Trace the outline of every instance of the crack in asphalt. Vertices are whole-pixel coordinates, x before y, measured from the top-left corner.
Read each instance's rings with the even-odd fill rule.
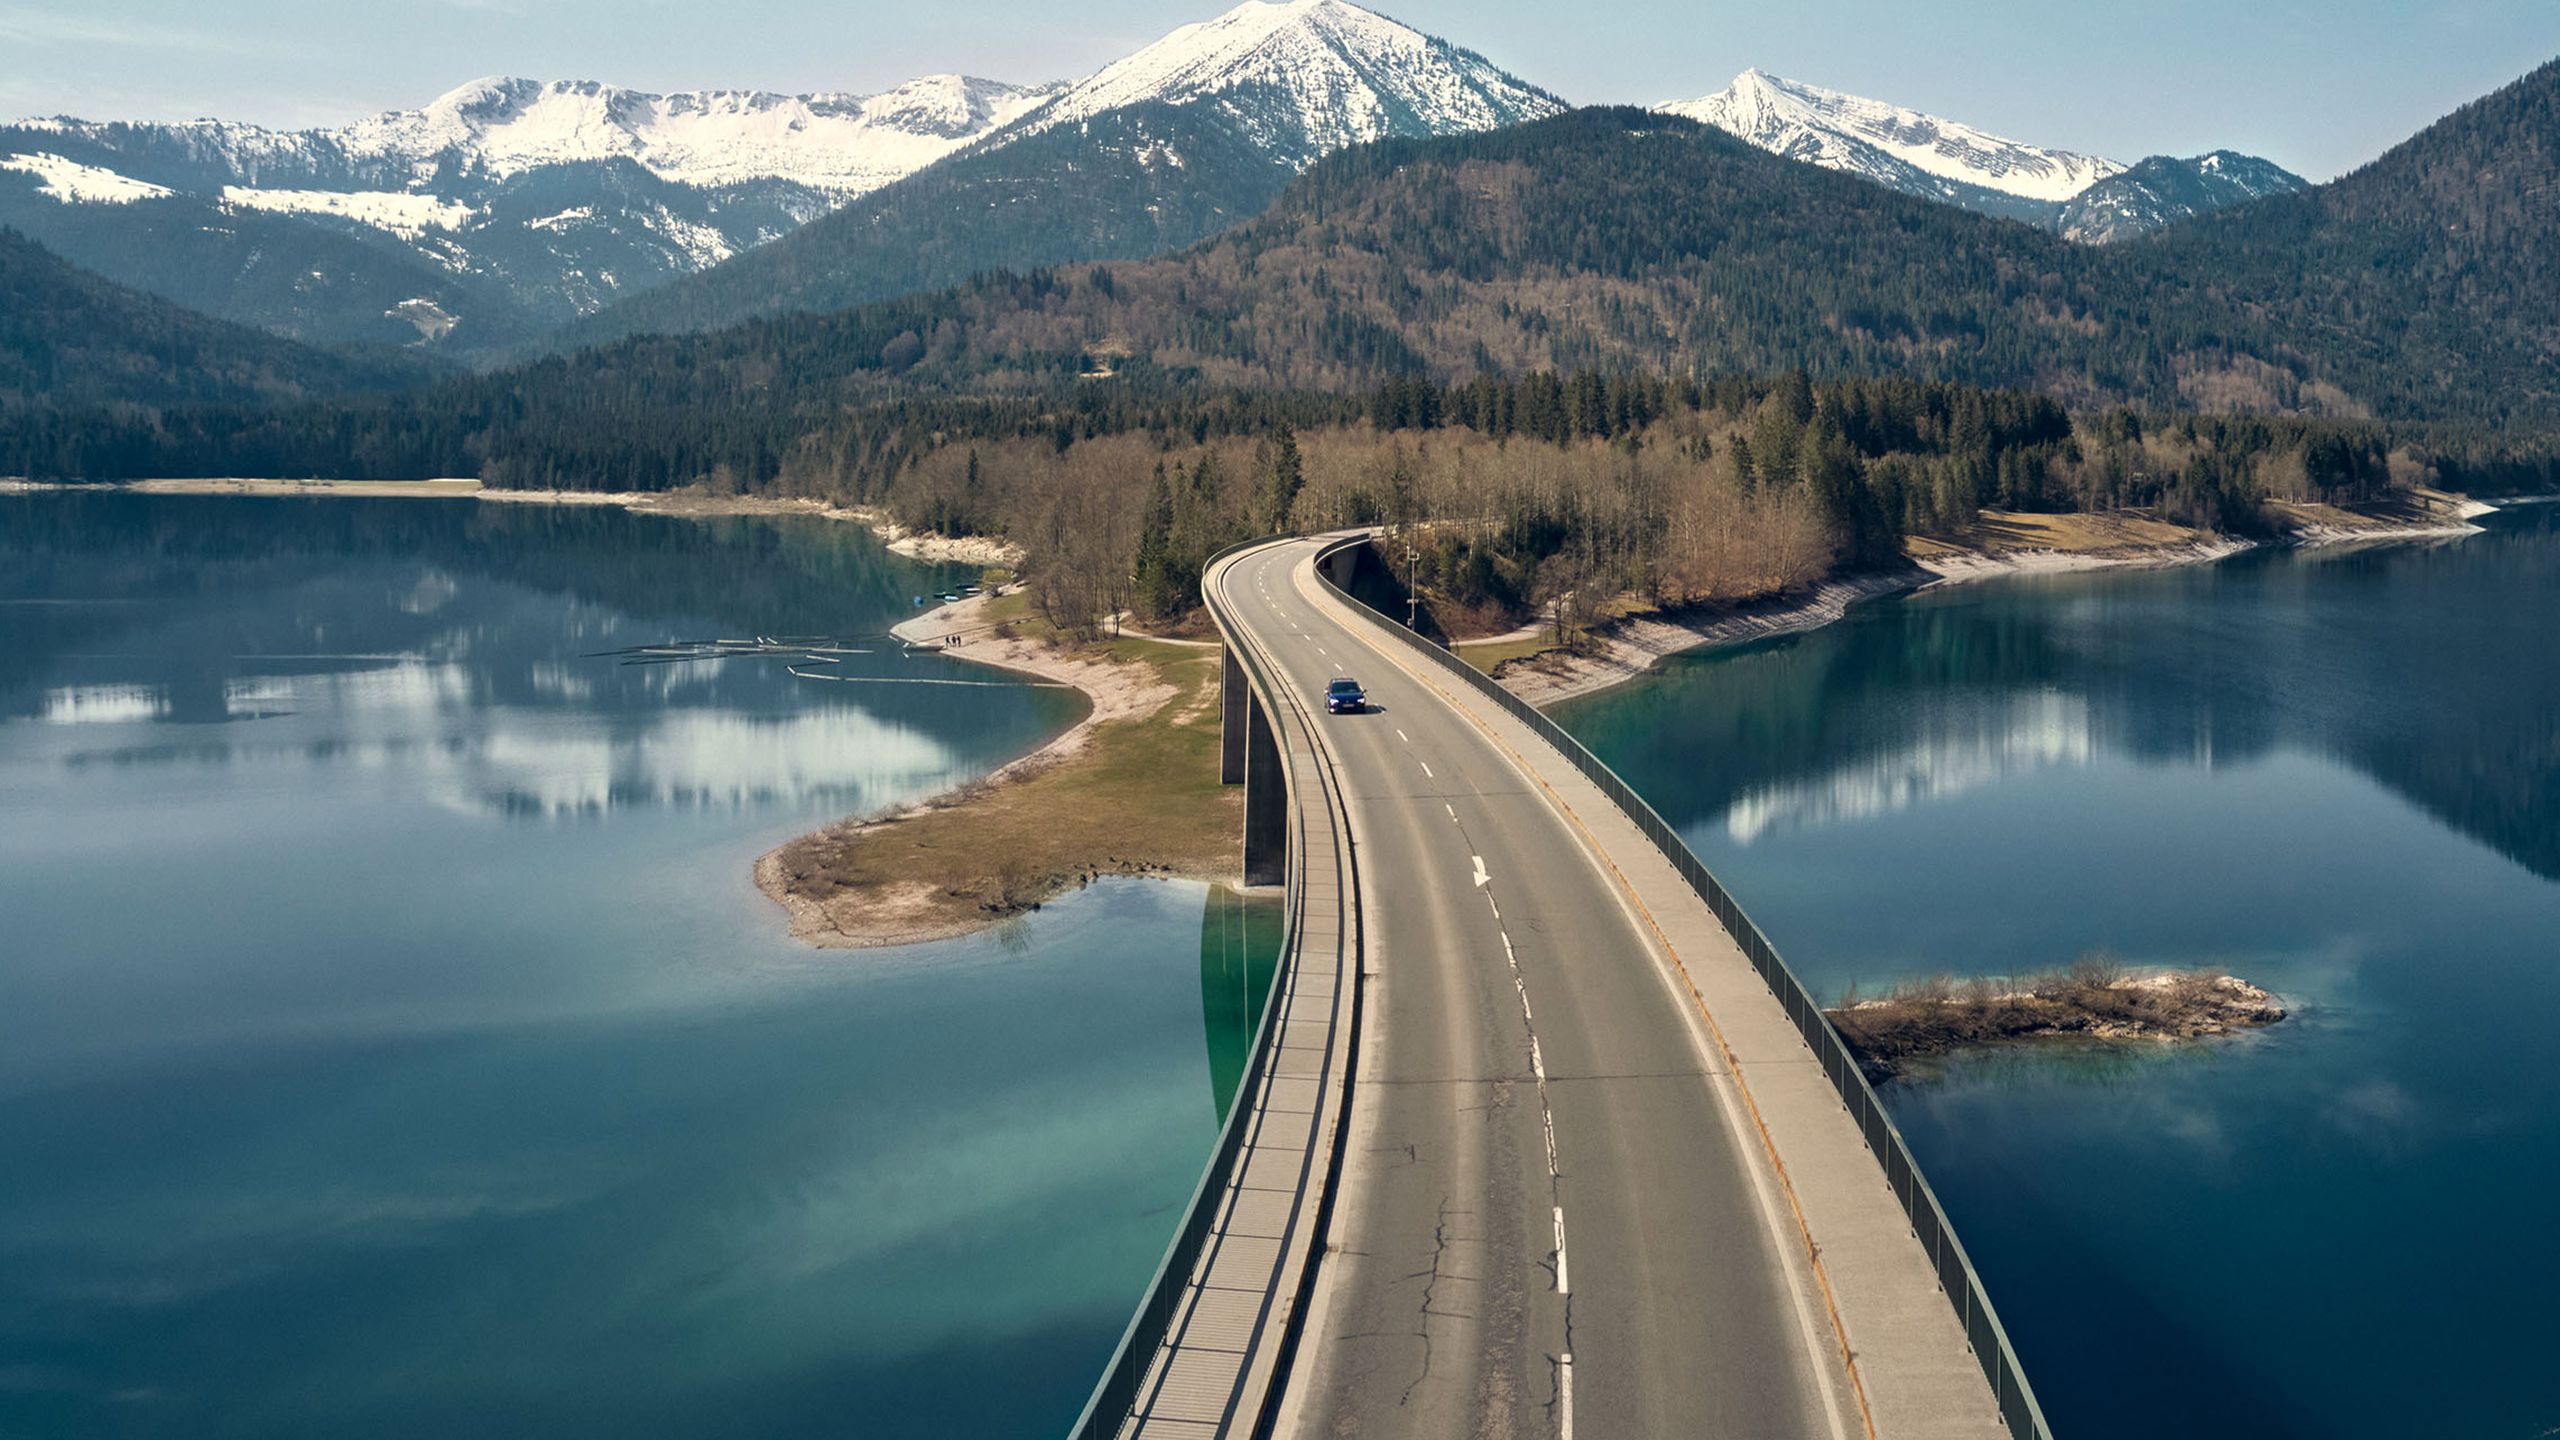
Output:
[[[1451,1213],[1448,1196],[1443,1194],[1435,1226],[1433,1251],[1429,1267],[1406,1278],[1425,1278],[1420,1311],[1423,1322],[1413,1335],[1422,1342],[1421,1368],[1399,1397],[1399,1409],[1409,1405],[1415,1392],[1430,1378],[1434,1359],[1434,1345],[1428,1321],[1434,1318],[1470,1319],[1464,1313],[1437,1311],[1434,1307],[1437,1287],[1444,1276],[1443,1267],[1450,1246],[1449,1223]]]

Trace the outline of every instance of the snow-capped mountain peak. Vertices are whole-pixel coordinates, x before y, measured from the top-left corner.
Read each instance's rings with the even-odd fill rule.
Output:
[[[861,100],[861,109],[868,122],[914,134],[957,140],[972,139],[1015,119],[1053,98],[1064,86],[1055,84],[1025,87],[956,74],[944,74],[921,78]]]
[[[754,91],[709,90],[660,95],[585,82],[489,77],[458,87],[417,110],[387,113],[326,134],[352,157],[405,163],[424,175],[452,156],[498,178],[546,165],[628,158],[663,179],[702,186],[781,178],[842,199],[879,187],[1011,122],[1049,98],[1053,89],[1018,87],[956,75],[928,76],[876,95],[821,94],[797,96]]]
[[[1442,134],[1483,130],[1553,114],[1567,107],[1555,97],[1504,72],[1482,57],[1344,0],[1249,0],[1217,18],[1184,26],[1071,87],[1016,128],[1015,135],[1031,134],[1139,103],[1210,104],[1227,111],[1259,145],[1283,161],[1302,167],[1332,150],[1393,135]]]
[[[309,254],[290,289],[242,287],[236,318],[289,326],[311,336],[381,341],[413,331],[420,343],[479,347],[523,339],[528,329],[591,313],[625,294],[715,265],[971,145],[1045,104],[1060,87],[1019,87],[949,73],[921,78],[874,95],[713,90],[658,94],[586,82],[487,76],[421,105],[333,128],[288,131],[210,120],[175,125],[95,123],[65,118],[0,125],[0,222],[48,236],[81,259],[165,266],[156,251],[70,213],[114,204],[134,215],[133,232],[160,227],[217,273],[248,269],[262,253]],[[379,234],[405,241],[405,253],[378,246]]]
[[[1776,77],[1752,68],[1722,93],[1658,108],[1717,127],[1766,150],[1907,189],[1925,188],[1914,181],[1973,187],[2044,204],[2058,204],[2127,167],[2113,160],[2018,142],[1927,113]]]

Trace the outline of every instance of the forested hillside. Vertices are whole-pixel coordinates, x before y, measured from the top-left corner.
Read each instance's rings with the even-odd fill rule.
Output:
[[[2247,205],[2146,241],[2095,249],[1776,158],[1693,123],[1643,112],[1592,110],[1483,135],[1381,142],[1321,161],[1264,218],[1169,259],[1006,275],[828,316],[790,316],[700,337],[634,340],[501,377],[520,440],[571,439],[598,424],[666,427],[665,404],[722,407],[705,425],[736,426],[731,407],[828,410],[900,393],[1037,393],[1083,374],[1137,388],[1347,390],[1404,374],[1437,379],[1584,368],[1679,374],[1807,372],[1818,378],[1887,374],[2038,390],[2079,408],[2114,404],[2535,426],[2560,425],[2560,294],[2540,247],[2560,222],[2551,119],[2560,68],[2547,67],[2333,186]]]
[[[2547,424],[2560,407],[2560,155],[2560,60],[2440,121],[2357,172],[2300,194],[2275,197],[2181,226],[2114,251],[2141,273],[2170,277],[2155,291],[2198,318],[2222,314],[2256,361],[2334,384],[2379,412],[2446,414]],[[2224,395],[2200,386],[2188,398],[2207,401],[2260,399],[2254,387]]]
[[[438,265],[395,236],[329,217],[271,214],[184,194],[165,194],[113,204],[65,204],[43,196],[34,175],[0,169],[0,223],[16,228],[54,253],[115,282],[213,316],[318,345],[362,343],[390,346],[416,342],[421,331],[401,315],[410,302],[502,331],[500,338],[521,340],[548,327],[510,310],[497,285]],[[0,132],[0,150],[32,142]]]
[[[703,273],[628,299],[568,329],[555,344],[566,348],[638,333],[693,331],[758,315],[832,311],[961,284],[978,272],[1033,269],[1066,261],[1144,257],[1180,248],[1263,212],[1297,174],[1295,168],[1254,145],[1223,111],[1148,103],[950,160],[867,195],[787,236]]]
[[[1758,373],[1801,367],[1819,376],[1888,373],[2040,389],[2069,401],[2546,424],[2560,419],[2560,284],[2544,257],[2560,216],[2552,115],[2560,68],[2548,67],[2331,187],[2240,207],[2146,242],[2095,250],[1769,157],[1702,128],[1638,112],[1593,110],[1493,134],[1362,147],[1318,165],[1263,219],[1192,252],[1041,291],[951,295],[935,317],[951,373],[1054,365],[1077,351],[1127,355],[1223,383],[1337,387],[1402,372],[1436,376],[1584,367]]]
[[[80,426],[90,424],[92,407],[116,407],[128,423],[145,421],[139,407],[273,403],[418,385],[441,373],[427,362],[391,351],[348,353],[323,351],[203,315],[131,290],[73,266],[16,232],[0,227],[0,435],[28,434],[44,415],[78,414]],[[38,467],[0,460],[0,475]]]

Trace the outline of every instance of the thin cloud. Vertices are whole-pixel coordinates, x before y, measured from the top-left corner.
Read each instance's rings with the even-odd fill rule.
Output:
[[[37,45],[61,45],[160,50],[183,50],[235,55],[284,53],[284,49],[267,37],[250,38],[151,23],[43,13],[12,6],[0,6],[0,40]]]

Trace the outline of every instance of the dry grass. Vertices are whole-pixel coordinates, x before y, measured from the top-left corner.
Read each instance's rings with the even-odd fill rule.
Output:
[[[1030,598],[1027,592],[1017,590],[1010,592],[990,595],[979,611],[981,622],[988,625],[1008,624],[1019,626],[1033,622],[1033,612]]]
[[[794,911],[796,932],[820,944],[885,945],[965,933],[1016,915],[1101,875],[1148,875],[1230,879],[1238,866],[1243,792],[1217,782],[1219,653],[1130,637],[1086,647],[1082,656],[1136,671],[1171,697],[1144,713],[1100,722],[1073,753],[946,796],[915,812],[840,825],[793,842],[767,857],[766,887]]]
[[[2214,970],[2134,975],[2103,954],[2088,956],[2066,969],[2020,979],[1955,979],[1941,975],[1906,982],[1880,998],[1860,999],[1854,992],[1827,1015],[1874,1081],[1906,1073],[1913,1063],[1980,1046],[2059,1038],[2130,1041],[2194,1039],[2279,1022],[2286,1013],[2265,991]]]
[[[1984,510],[1970,527],[1934,538],[1912,538],[1907,548],[1915,559],[1931,559],[1968,552],[1991,556],[2023,552],[2044,552],[2097,555],[2198,544],[2207,538],[2202,532],[2132,512],[2093,514],[2048,514]]]
[[[1527,639],[1475,643],[1461,642],[1455,647],[1455,653],[1473,667],[1488,674],[1495,674],[1504,663],[1517,660],[1524,661],[1556,648],[1549,634]]]
[[[2382,500],[2345,507],[2315,502],[2269,501],[2267,507],[2284,526],[2297,529],[2318,528],[2340,533],[2455,523],[2459,518],[2460,499],[2442,492],[2422,489],[2405,494],[2395,494]]]

